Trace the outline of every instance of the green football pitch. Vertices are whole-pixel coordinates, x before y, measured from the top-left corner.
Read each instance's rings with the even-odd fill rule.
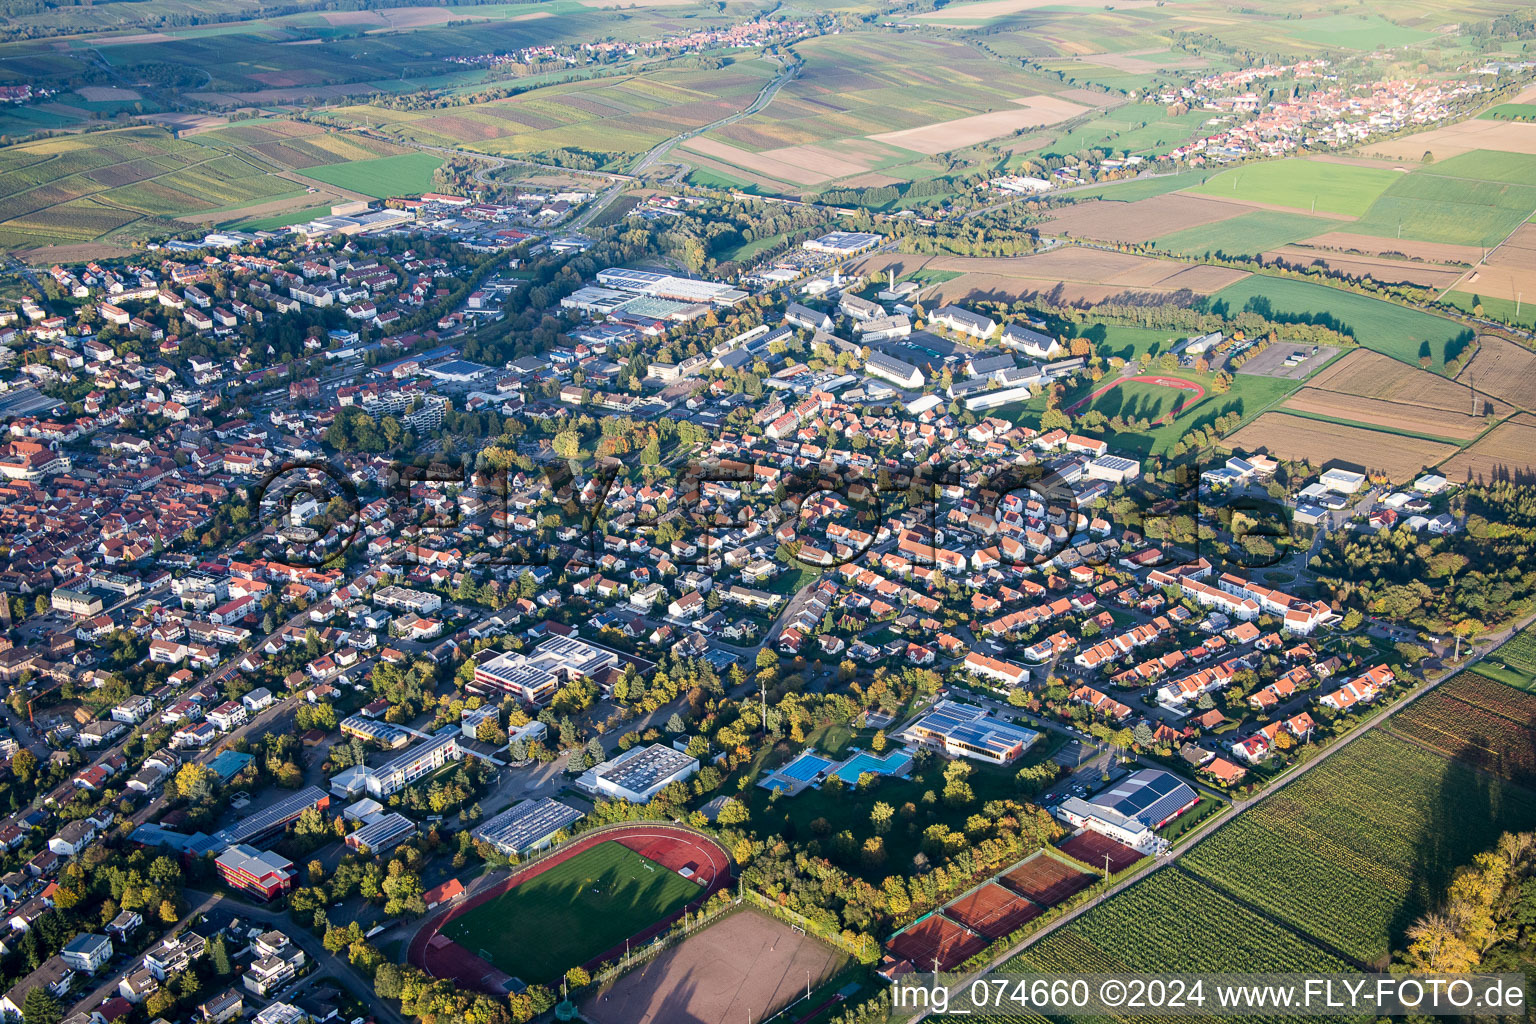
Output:
[[[700,896],[701,887],[614,841],[606,841],[539,874],[449,922],[442,933],[473,954],[478,954],[501,970],[528,983],[553,983],[568,969],[595,958]]]

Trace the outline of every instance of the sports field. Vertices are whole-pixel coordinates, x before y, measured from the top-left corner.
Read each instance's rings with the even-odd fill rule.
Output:
[[[308,177],[376,198],[419,194],[432,189],[434,172],[443,163],[442,158],[422,153],[410,153],[394,156],[311,167],[302,172]]]
[[[559,977],[568,967],[585,964],[701,896],[701,886],[613,841],[607,841],[534,876],[497,897],[451,920],[441,932],[470,952],[481,955],[499,969],[528,983],[547,983]]]

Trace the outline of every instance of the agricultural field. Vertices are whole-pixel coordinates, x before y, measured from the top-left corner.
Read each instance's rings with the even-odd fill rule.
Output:
[[[1133,885],[1027,949],[1002,967],[1003,972],[1080,973],[1147,973],[1187,966],[1191,955],[1198,955],[1201,969],[1220,972],[1316,970],[1337,971],[1348,969],[1344,962],[1284,926],[1263,917],[1181,871],[1164,869]]]
[[[1380,429],[1387,432],[1459,443],[1471,441],[1492,424],[1491,420],[1439,410],[1420,409],[1412,405],[1344,395],[1308,386],[1290,397],[1281,408],[1286,411]]]
[[[499,896],[452,919],[442,932],[470,952],[483,955],[497,968],[528,982],[551,982],[569,965],[586,963],[699,897],[699,886],[615,841],[599,844],[520,883]],[[583,922],[580,928],[569,927],[572,921]],[[519,927],[506,927],[514,919]]]
[[[1475,674],[1462,674],[1421,699],[1393,719],[1390,727],[1395,733],[1479,769],[1527,785],[1536,781],[1536,704],[1536,697]]]
[[[1301,269],[1321,264],[1333,273],[1390,284],[1406,283],[1437,291],[1454,286],[1466,273],[1465,266],[1399,258],[1340,253],[1316,247],[1316,238],[1311,238],[1300,244],[1284,245],[1262,252],[1263,261],[1270,264],[1281,263],[1292,268]]]
[[[375,106],[340,107],[329,113],[338,122],[369,126],[398,140],[439,147],[459,147],[499,155],[546,152],[563,149],[625,157],[645,152],[666,139],[720,119],[745,108],[778,71],[777,62],[751,58],[736,60],[719,69],[681,68],[547,86],[502,99],[461,106],[404,112]]]
[[[441,157],[424,153],[413,153],[359,161],[337,163],[307,168],[306,176],[344,189],[380,199],[395,196],[417,195],[432,189],[434,173],[443,161]]]
[[[1042,230],[1087,239],[1126,242],[1146,242],[1157,238],[1217,230],[1216,225],[1251,214],[1249,207],[1181,193],[1171,193],[1131,201],[1099,200],[1083,200],[1058,208],[1052,217],[1042,225]]]
[[[1135,103],[1116,107],[1080,123],[1075,122],[1066,130],[1043,131],[1037,141],[1014,148],[1015,158],[1009,166],[1021,165],[1030,154],[1043,153],[1067,154],[1090,148],[1110,148],[1136,154],[1164,153],[1198,135],[1206,118],[1204,112],[1196,111],[1178,115],[1169,115],[1164,108],[1153,104]],[[1083,66],[1046,63],[1049,70],[1062,70],[1070,76],[1081,72]],[[1093,74],[1091,80],[1108,84],[1120,76],[1113,74]]]
[[[1495,337],[1485,336],[1480,339],[1478,352],[1456,377],[1457,383],[1465,383],[1528,411],[1536,408],[1536,352],[1510,341]]]
[[[1259,210],[1211,224],[1188,228],[1154,239],[1156,246],[1173,252],[1195,255],[1222,253],[1233,255],[1253,255],[1312,236],[1328,229],[1332,224],[1313,216],[1275,211]]]
[[[1475,152],[1423,167],[1394,181],[1349,228],[1353,233],[1473,246],[1495,246],[1536,212],[1536,156]]]
[[[1529,674],[1536,675],[1536,625],[1522,631],[1500,648],[1497,654],[1498,658],[1506,664]]]
[[[1528,414],[1522,414],[1500,424],[1479,440],[1453,457],[1441,467],[1441,472],[1451,482],[1512,480],[1530,483],[1536,476],[1536,418]]]
[[[1180,862],[1186,870],[1365,966],[1381,963],[1397,943],[1406,925],[1441,900],[1451,872],[1494,842],[1502,831],[1528,823],[1536,808],[1536,795],[1518,786],[1500,784],[1412,743],[1378,732],[1365,736],[1206,838]],[[1426,697],[1393,720],[1412,714]]]
[[[1287,409],[1383,428],[1390,431],[1463,441],[1472,441],[1495,421],[1511,414],[1514,408],[1492,397],[1474,392],[1467,386],[1407,365],[1368,350],[1354,350],[1319,373],[1308,386],[1287,401]]]
[[[1355,217],[1363,215],[1376,199],[1402,176],[1401,171],[1385,167],[1372,167],[1296,158],[1249,164],[1217,174],[1204,183],[1188,190],[1193,193],[1237,201],[1284,207],[1316,213]],[[1331,225],[1326,221],[1319,221],[1318,231],[1328,230]]]
[[[1060,82],[999,61],[962,42],[891,35],[843,34],[810,39],[796,47],[806,63],[800,75],[784,85],[764,110],[689,142],[690,150],[764,176],[804,186],[834,178],[872,172],[903,180],[932,175],[926,168],[929,155],[1004,136],[1031,127],[1052,124],[1088,112],[1089,106],[1051,95],[1063,90]]]
[[[1488,299],[1503,300],[1511,305],[1510,312],[1515,313],[1514,304],[1522,305],[1525,294],[1536,295],[1536,223],[1527,222],[1521,225],[1496,249],[1460,279],[1456,290],[1471,297],[1473,307]]]
[[[1282,459],[1308,462],[1315,467],[1335,465],[1383,474],[1395,483],[1410,480],[1426,467],[1435,466],[1457,451],[1451,444],[1276,412],[1267,412],[1225,439],[1226,446],[1247,452],[1261,451]]]
[[[1141,293],[1211,295],[1247,277],[1244,271],[1065,245],[1041,254],[1018,257],[981,258],[938,256],[924,265],[928,269],[959,272],[960,276],[938,286],[932,297],[947,302],[962,301],[975,293],[1021,298],[1052,293],[1058,301],[1099,303],[1116,296]]]
[[[339,132],[308,123],[281,119],[265,119],[238,123],[190,136],[190,140],[200,144],[232,149],[245,149],[275,164],[295,170],[350,161],[363,161],[409,153],[406,148],[351,132]]]
[[[69,85],[79,76],[78,54],[87,53],[129,74],[140,65],[178,65],[189,69],[188,79],[198,84],[188,98],[220,104],[278,104],[341,100],[352,95],[472,87],[487,81],[487,69],[456,64],[452,58],[538,46],[603,39],[643,41],[741,21],[740,13],[692,2],[674,5],[624,4],[625,11],[610,11],[576,0],[546,0],[533,9],[526,4],[489,4],[465,7],[408,7],[308,12],[242,20],[210,19],[208,6],[178,3],[170,24],[155,24],[156,31],[90,35],[48,44],[22,40],[0,45],[6,71],[38,84]],[[93,29],[113,23],[121,14],[105,16]]]
[[[1367,155],[1421,164],[1426,153],[1436,162],[1480,150],[1514,154],[1536,155],[1536,124],[1474,118],[1422,132],[1365,145],[1361,151]]]
[[[1247,308],[1281,319],[1326,324],[1355,338],[1362,346],[1415,366],[1427,354],[1430,369],[1440,370],[1465,348],[1464,336],[1471,334],[1451,320],[1364,295],[1297,280],[1251,275],[1214,294],[1213,299],[1235,312]]]
[[[237,208],[304,193],[302,186],[282,178],[244,154],[179,140],[160,128],[140,127],[25,143],[0,150],[0,243],[0,248],[15,249],[54,244],[86,242],[178,230],[173,218],[190,213]]]

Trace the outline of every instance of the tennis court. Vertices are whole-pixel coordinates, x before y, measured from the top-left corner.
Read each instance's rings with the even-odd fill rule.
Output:
[[[1041,852],[998,879],[1004,885],[1043,907],[1051,907],[1086,887],[1094,881],[1094,877],[1049,856]]]
[[[1143,858],[1144,854],[1092,830],[1086,830],[1058,845],[1062,851],[1087,864],[1100,868],[1107,863],[1110,873],[1118,873]]]
[[[939,971],[950,970],[985,949],[989,943],[985,938],[941,916],[935,914],[921,920],[895,936],[886,944],[889,951],[899,958],[911,961],[916,969],[923,972],[933,971],[936,962]]]
[[[1010,934],[1043,912],[1041,908],[994,882],[989,882],[970,894],[948,905],[944,911],[945,915],[968,928],[994,940]]]

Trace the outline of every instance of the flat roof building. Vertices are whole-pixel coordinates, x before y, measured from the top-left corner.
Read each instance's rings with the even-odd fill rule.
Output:
[[[348,847],[360,853],[377,855],[385,852],[414,835],[417,831],[416,824],[396,811],[381,816],[371,823],[347,836],[345,843]]]
[[[475,667],[474,681],[484,687],[512,694],[530,704],[546,704],[564,682],[590,677],[618,665],[619,655],[576,638],[553,635],[529,653],[507,652],[495,656]]]
[[[834,231],[802,243],[803,248],[814,251],[843,255],[853,254],[878,245],[882,240],[882,236],[874,233],[860,232]]]
[[[578,784],[597,795],[639,804],[647,803],[669,783],[688,779],[699,770],[699,760],[665,745],[657,744],[634,748],[584,774]]]
[[[997,764],[1007,764],[1017,759],[1039,739],[1039,732],[995,718],[982,708],[947,700],[940,700],[929,712],[903,732],[902,737],[907,742],[936,748],[950,756],[971,758]]]
[[[546,846],[559,831],[568,827],[583,817],[582,812],[552,798],[527,799],[500,813],[475,828],[472,833],[475,838],[489,843],[505,854],[517,855]]]
[[[221,877],[230,887],[253,895],[266,902],[291,888],[297,873],[291,861],[271,851],[262,851],[246,845],[233,845],[216,858],[215,865]]]
[[[1132,773],[1102,792],[1088,799],[1073,797],[1062,803],[1055,811],[1057,816],[1079,827],[1090,829],[1144,853],[1154,853],[1167,842],[1154,835],[1156,830],[1192,807],[1199,801],[1194,789],[1169,772],[1153,769],[1145,769]]]

